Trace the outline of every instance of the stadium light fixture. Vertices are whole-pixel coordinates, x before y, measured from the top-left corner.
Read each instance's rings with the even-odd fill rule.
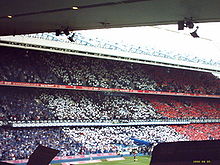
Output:
[[[195,31],[191,33],[190,33],[192,37],[196,38],[200,38],[199,37],[197,33],[197,31],[199,27],[197,26]]]
[[[70,34],[68,28],[67,28],[63,30],[64,34],[67,36]]]
[[[75,35],[75,33],[74,33],[69,37],[68,38],[71,42],[75,42],[73,39],[73,38]]]
[[[178,22],[178,30],[184,30],[184,27],[191,29],[195,28],[194,27],[194,25],[192,17],[190,18],[185,18],[185,20],[179,21]],[[195,31],[194,31],[190,33],[192,37],[196,38],[200,38],[199,37],[197,33],[197,31],[199,27],[197,26]]]
[[[56,33],[56,36],[58,36],[62,33],[61,32],[58,28],[55,33]]]
[[[179,21],[178,22],[178,30],[184,30],[184,27],[186,27],[190,29],[193,29],[194,25],[193,20],[192,22],[192,18],[185,18],[185,20]]]
[[[192,20],[187,20],[186,23],[186,27],[190,28],[191,30],[194,26],[194,22],[193,24]]]
[[[69,41],[74,42],[73,38],[72,37],[68,37]]]
[[[73,6],[72,9],[74,10],[78,10],[79,8],[77,6]]]
[[[178,21],[178,30],[184,30],[184,21]]]

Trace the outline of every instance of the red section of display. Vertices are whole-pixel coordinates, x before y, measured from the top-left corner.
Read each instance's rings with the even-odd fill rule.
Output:
[[[64,89],[82,90],[95,91],[101,91],[118,92],[129,93],[146,94],[164,95],[181,96],[201,97],[218,98],[220,98],[220,95],[211,95],[197,94],[185,93],[167,92],[156,91],[140,90],[121,89],[108,88],[96,87],[94,87],[79,86],[65,85],[50,84],[34,83],[16,82],[0,81],[0,85],[5,86],[11,86],[26,87],[30,87],[47,88]]]

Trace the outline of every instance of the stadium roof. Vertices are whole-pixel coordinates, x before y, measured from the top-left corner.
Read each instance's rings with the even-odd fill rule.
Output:
[[[220,12],[219,8],[220,4],[219,0],[104,0],[67,0],[63,1],[59,0],[39,0],[35,1],[29,0],[1,0],[0,3],[1,8],[0,13],[0,35],[5,35],[26,34],[44,32],[53,32],[58,29],[62,30],[68,28],[68,30],[98,29],[102,28],[119,27],[124,27],[146,25],[156,25],[177,23],[177,21],[192,17],[193,21],[198,22],[215,22],[220,21]]]

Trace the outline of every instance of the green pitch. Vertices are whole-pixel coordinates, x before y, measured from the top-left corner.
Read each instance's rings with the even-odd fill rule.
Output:
[[[136,158],[138,159],[135,162],[133,158],[134,157],[125,157],[125,160],[114,161],[110,162],[103,160],[103,161],[99,163],[95,163],[85,164],[88,165],[149,165],[150,163],[150,157],[148,156],[141,156]],[[60,164],[53,164],[56,165],[62,165]]]

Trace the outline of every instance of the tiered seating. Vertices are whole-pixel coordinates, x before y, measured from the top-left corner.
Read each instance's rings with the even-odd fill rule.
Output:
[[[63,90],[29,88],[1,87],[0,92],[5,94],[0,99],[0,120],[67,120],[72,120],[76,122],[96,122],[117,120],[118,121],[126,122],[134,120],[144,120],[154,118],[162,118],[162,115],[156,113],[154,108],[146,102],[139,97],[134,95],[125,95],[121,94],[117,95],[109,95],[108,93],[83,91]]]
[[[172,128],[173,128],[179,133],[186,136],[187,137],[191,140],[207,140],[220,139],[220,135],[219,133],[220,127],[220,123],[215,123],[217,124],[193,124],[181,126],[172,126]]]
[[[177,118],[211,118],[220,119],[220,104],[217,100],[193,98],[160,96],[144,96],[131,94],[127,94],[66,90],[44,89],[9,87],[0,86],[0,91],[2,95],[0,98],[0,121],[19,120],[27,121],[34,120],[61,120],[68,119],[78,122],[99,122],[116,120],[126,122],[150,119]],[[20,49],[0,47],[0,81],[7,81],[32,82],[43,83],[64,84],[111,88],[132,89],[178,92],[190,93],[215,94],[220,87],[219,79],[209,73],[191,71],[146,65],[83,57]],[[0,128],[0,160],[4,159],[16,159],[27,158],[39,143],[57,149],[62,149],[61,156],[94,153],[113,152],[117,150],[124,150],[119,146],[126,145],[133,145],[132,137],[153,142],[175,141],[184,140],[220,139],[218,132],[220,128],[219,124],[194,124],[182,126],[144,126],[132,127],[128,125],[125,127],[83,127],[35,128],[31,129],[27,128],[19,129]]]
[[[123,151],[125,150],[121,146],[127,146],[129,147],[134,146],[134,141],[129,138],[136,138],[146,140],[151,142],[172,141],[187,140],[184,136],[176,133],[175,130],[166,126],[146,126],[132,127],[126,126],[128,127],[76,127],[72,128],[68,127],[62,128],[52,128],[12,129],[0,129],[0,142],[1,146],[0,155],[0,160],[23,159],[28,157],[39,144],[60,150],[59,156],[74,155],[96,153],[116,152],[120,150]]]
[[[157,112],[169,118],[206,118],[210,119],[211,118],[220,119],[220,111],[219,106],[218,99],[197,98],[193,98],[165,96],[161,97],[156,96],[154,97],[144,97],[152,103],[151,105],[156,109],[157,109]]]
[[[6,81],[33,82],[58,84],[77,85],[109,88],[132,89],[178,92],[189,93],[214,94],[219,92],[220,86],[220,80],[210,73],[201,72],[163,67],[146,65],[141,64],[110,60],[99,59],[69,55],[58,54],[49,52],[45,52],[21,49],[0,47],[1,56],[0,57],[0,79]]]

